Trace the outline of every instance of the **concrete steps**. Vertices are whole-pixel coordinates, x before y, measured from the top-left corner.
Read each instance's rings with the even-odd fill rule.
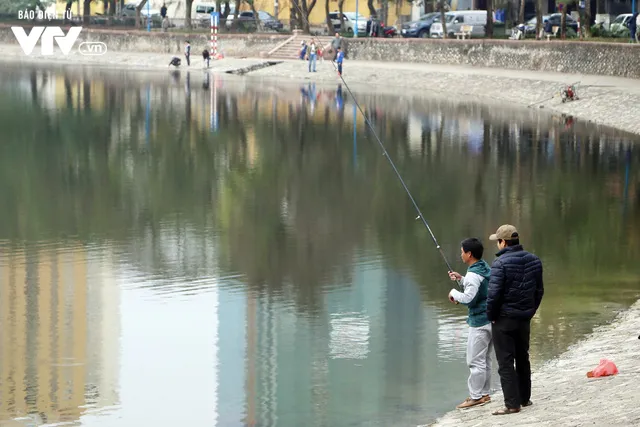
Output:
[[[334,37],[324,36],[313,36],[301,34],[294,37],[288,42],[273,52],[268,57],[272,58],[293,59],[297,59],[299,54],[301,43],[304,39],[309,44],[313,40],[321,45],[324,51],[331,43]]]

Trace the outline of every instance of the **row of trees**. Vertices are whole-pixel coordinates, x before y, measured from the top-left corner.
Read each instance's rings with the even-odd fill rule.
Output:
[[[299,28],[309,32],[309,17],[318,0],[292,0],[290,12],[291,21]],[[511,23],[516,20],[520,23],[524,23],[525,0],[486,0],[486,9],[488,16],[492,16],[496,8],[504,7],[509,11],[518,11],[517,17],[509,12],[507,20]],[[120,9],[124,8],[125,0],[66,0],[66,11],[70,12],[75,2],[82,1],[84,20],[85,24],[89,24],[91,3],[102,2],[106,14],[113,18],[119,2]],[[7,13],[12,13],[22,10],[34,8],[44,10],[54,2],[54,0],[38,0],[34,2],[29,0],[0,0],[0,11]],[[260,24],[255,5],[255,0],[216,0],[216,9],[221,11],[221,23],[225,22],[231,10],[231,1],[233,1],[235,10],[239,10],[244,1],[254,13],[256,24]],[[450,8],[448,0],[424,0],[424,11],[440,11],[445,38],[447,33],[444,15]],[[386,22],[390,0],[378,0],[380,14],[376,7],[375,0],[367,0],[367,7],[370,15],[378,17]],[[579,0],[568,0],[562,4],[561,38],[566,36],[566,16],[568,9],[577,7]],[[584,16],[581,22],[585,35],[590,36],[591,12],[591,0],[585,0]],[[537,21],[536,28],[536,36],[538,36],[542,27],[542,16],[543,0],[535,0],[535,5]],[[186,28],[192,28],[191,15],[194,0],[185,0],[186,6],[184,19]],[[333,30],[333,25],[329,17],[330,9],[330,0],[325,0],[326,24],[331,34]],[[141,0],[137,7],[136,26],[141,26],[141,13],[148,0]],[[486,37],[492,38],[494,34],[493,21],[488,19],[486,29]],[[603,10],[605,0],[597,0],[596,8],[599,13]],[[338,10],[342,18],[345,0],[338,0]],[[402,6],[403,0],[394,0],[397,10]],[[234,25],[238,26],[238,20],[234,20]],[[411,2],[420,0],[406,0]]]

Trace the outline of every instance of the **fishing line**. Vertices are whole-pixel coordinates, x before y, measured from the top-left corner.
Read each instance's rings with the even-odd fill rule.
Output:
[[[341,74],[338,73],[339,78],[345,86],[355,105],[364,118],[365,122],[371,131],[383,151],[383,156],[386,157],[395,173],[402,185],[418,214],[415,220],[420,219],[428,231],[437,249],[442,257],[450,272],[454,271],[430,227],[423,215],[415,200],[402,177],[388,153],[384,145],[375,129],[362,109],[355,96]],[[296,6],[301,17],[305,20],[308,27],[310,28],[310,23],[305,15],[300,8],[296,1],[291,2]],[[337,72],[337,66],[334,61],[330,61],[335,71]],[[318,39],[311,35],[311,40],[314,41],[314,40],[318,41],[318,46],[322,47],[320,44]]]

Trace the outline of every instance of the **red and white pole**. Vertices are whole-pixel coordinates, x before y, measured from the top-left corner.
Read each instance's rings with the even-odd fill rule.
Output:
[[[217,39],[219,19],[219,15],[216,11],[211,14],[211,27],[210,50],[210,54],[213,59],[216,59],[217,51]]]

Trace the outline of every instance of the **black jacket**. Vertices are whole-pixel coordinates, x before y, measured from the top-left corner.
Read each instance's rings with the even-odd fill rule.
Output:
[[[498,252],[492,265],[488,289],[487,308],[487,316],[490,321],[494,321],[501,317],[529,320],[534,316],[541,302],[544,293],[543,280],[543,268],[540,259],[535,255],[523,250],[522,245],[507,247]]]

